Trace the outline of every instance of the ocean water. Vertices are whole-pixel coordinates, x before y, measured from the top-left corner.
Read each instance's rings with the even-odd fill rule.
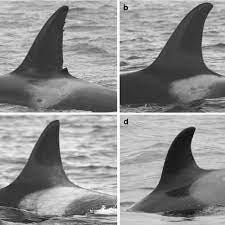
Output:
[[[201,0],[159,0],[143,0],[139,1],[135,0],[127,0],[126,3],[129,7],[128,11],[123,12],[123,1],[120,7],[121,11],[120,42],[120,63],[121,73],[141,70],[151,64],[158,55],[177,26],[188,12],[201,3],[206,2]],[[224,65],[225,59],[225,55],[224,51],[225,47],[225,17],[224,12],[225,6],[225,2],[221,0],[212,0],[207,2],[211,2],[214,6],[206,20],[203,37],[203,55],[206,65],[211,69],[218,73],[225,75],[225,69]],[[169,105],[147,104],[144,106],[137,105],[121,106],[121,111],[126,112],[153,112],[158,111],[165,112],[180,112],[184,111],[193,112],[207,112],[212,111],[216,112],[225,111],[225,98],[219,98],[217,99],[209,99],[186,105]]]
[[[193,216],[186,217],[176,216],[165,216],[157,214],[134,212],[128,212],[127,209],[133,204],[139,201],[153,190],[159,182],[165,158],[170,145],[178,133],[184,129],[194,125],[196,129],[192,143],[192,151],[197,164],[204,169],[225,169],[225,115],[218,116],[214,115],[146,115],[144,116],[121,116],[121,158],[121,181],[120,186],[121,190],[120,194],[121,204],[121,225],[144,225],[148,224],[157,225],[167,224],[188,225],[215,225],[224,224],[225,218],[225,208],[217,208],[211,207]],[[124,125],[123,120],[129,118],[129,125]]]
[[[82,187],[113,195],[116,196],[117,180],[116,175],[117,171],[116,156],[116,118],[112,116],[20,116],[1,116],[0,119],[0,175],[0,188],[1,188],[12,182],[19,174],[24,166],[33,148],[41,133],[48,123],[56,119],[60,119],[60,139],[61,155],[64,169],[70,180],[74,183]],[[67,225],[72,224],[76,225],[85,224],[116,224],[116,208],[109,209],[101,209],[92,214],[83,216],[76,216],[64,218],[60,217],[48,220],[40,224],[54,224]]]
[[[1,0],[0,19],[0,61],[1,75],[12,71],[20,65],[26,55],[38,33],[49,17],[60,7],[64,5],[68,5],[70,9],[68,13],[64,30],[63,50],[64,58],[64,67],[67,67],[70,73],[74,76],[90,82],[96,83],[112,90],[116,90],[116,82],[117,78],[116,73],[116,1],[105,0],[104,2],[99,0],[90,1],[64,0],[39,0],[41,1],[29,0],[9,1]],[[33,111],[31,108],[5,104],[0,104],[0,111],[8,111],[12,112],[19,111]]]

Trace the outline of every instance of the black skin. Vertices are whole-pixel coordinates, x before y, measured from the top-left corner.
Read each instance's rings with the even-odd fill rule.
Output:
[[[169,82],[164,79],[163,80],[161,76],[153,76],[153,73],[150,72],[145,69],[140,71],[128,74],[122,75],[120,77],[120,103],[121,105],[128,104],[137,104],[156,103],[167,104],[173,101],[171,97],[168,92]]]

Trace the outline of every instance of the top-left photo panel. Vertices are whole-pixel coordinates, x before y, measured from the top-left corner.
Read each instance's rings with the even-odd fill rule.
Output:
[[[113,112],[117,111],[117,93],[116,56],[117,48],[116,44],[117,32],[116,24],[117,4],[116,0],[112,1],[77,1],[73,0],[69,1],[61,0],[54,1],[48,0],[40,1],[32,0],[30,1],[1,1],[0,18],[0,58],[1,56],[0,65],[1,70],[0,77],[0,112]]]

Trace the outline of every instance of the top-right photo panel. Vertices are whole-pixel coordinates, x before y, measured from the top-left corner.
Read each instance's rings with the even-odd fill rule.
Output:
[[[121,112],[225,112],[225,16],[224,12],[225,6],[225,1],[212,1],[208,4],[201,1],[167,0],[127,0],[120,4],[120,96]]]

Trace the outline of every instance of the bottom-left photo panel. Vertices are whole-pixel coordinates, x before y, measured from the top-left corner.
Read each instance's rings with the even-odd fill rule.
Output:
[[[21,224],[25,223],[40,224],[56,224],[65,225],[74,224],[78,225],[113,224],[117,223],[117,148],[117,125],[116,116],[65,115],[48,115],[26,115],[0,116],[0,198],[0,224]]]

